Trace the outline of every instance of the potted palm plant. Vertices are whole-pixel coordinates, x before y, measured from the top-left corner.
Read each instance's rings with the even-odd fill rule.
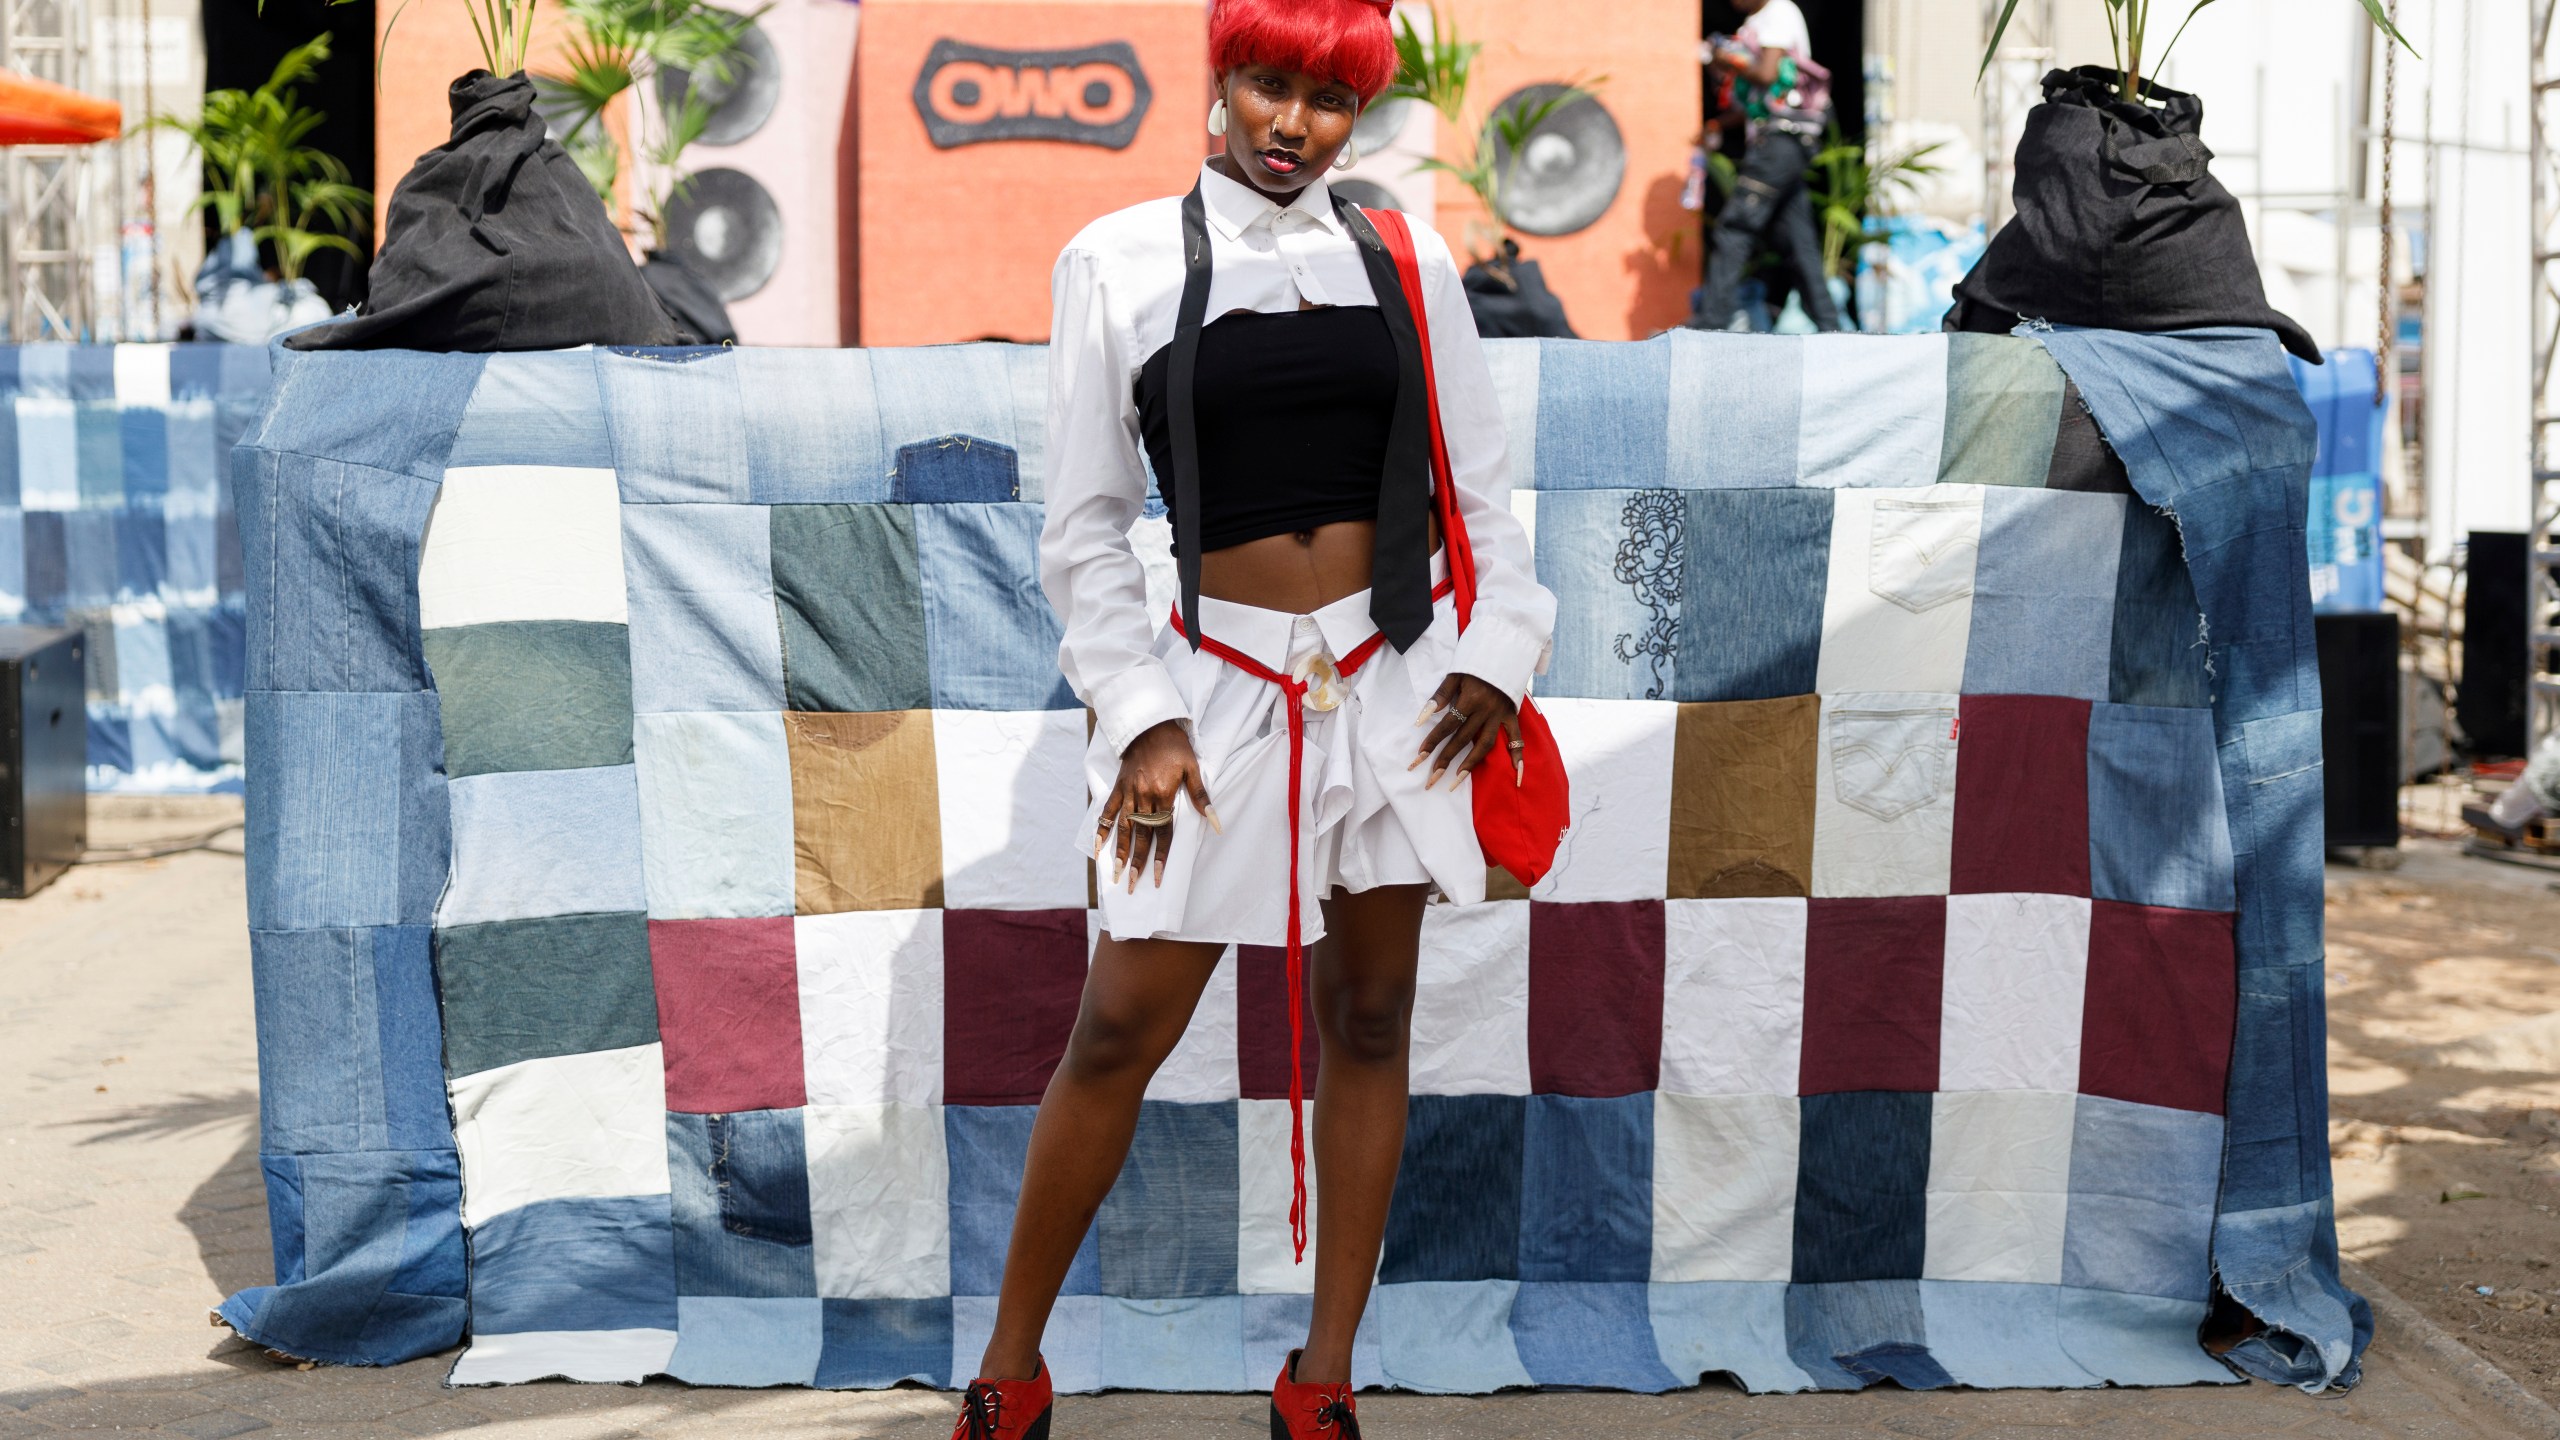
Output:
[[[2234,326],[2273,329],[2293,353],[2317,364],[2319,354],[2307,331],[2268,305],[2237,200],[2210,173],[2211,152],[2200,138],[2203,101],[2150,79],[2209,0],[2193,0],[2156,60],[2148,47],[2154,0],[2105,0],[2115,64],[2053,71],[2043,80],[2044,100],[2030,111],[2015,159],[2014,218],[1992,240],[1981,261],[1960,284],[1944,325],[1952,330],[2004,333],[2027,320],[2142,331]],[[2407,46],[2380,0],[2357,1],[2392,41]],[[2005,0],[1982,63],[1986,72],[2018,3]]]

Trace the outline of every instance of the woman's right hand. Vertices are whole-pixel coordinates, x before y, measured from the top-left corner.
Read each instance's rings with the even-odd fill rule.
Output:
[[[1155,884],[1160,885],[1173,834],[1170,824],[1139,824],[1132,816],[1171,816],[1176,797],[1185,793],[1213,829],[1221,830],[1186,729],[1177,721],[1165,721],[1144,732],[1122,752],[1120,772],[1103,808],[1093,847],[1097,860],[1106,844],[1114,847],[1115,861],[1109,883],[1118,884],[1125,869],[1128,889],[1134,892],[1152,857]]]

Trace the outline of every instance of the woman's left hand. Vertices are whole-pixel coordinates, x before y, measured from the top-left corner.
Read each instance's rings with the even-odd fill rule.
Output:
[[[1427,760],[1433,764],[1425,789],[1433,788],[1445,772],[1471,773],[1499,747],[1518,784],[1519,729],[1516,707],[1505,693],[1475,676],[1453,673],[1446,677],[1415,723],[1432,725],[1407,770],[1421,766]]]

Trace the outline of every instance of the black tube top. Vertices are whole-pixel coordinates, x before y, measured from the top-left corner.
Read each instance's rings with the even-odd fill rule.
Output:
[[[1201,330],[1194,396],[1199,455],[1200,544],[1204,553],[1277,534],[1294,533],[1332,522],[1376,519],[1389,430],[1400,376],[1397,352],[1376,306],[1336,306],[1290,312],[1239,312],[1219,318]],[[1171,431],[1166,392],[1171,350],[1169,343],[1145,361],[1135,390],[1144,444],[1171,507]]]

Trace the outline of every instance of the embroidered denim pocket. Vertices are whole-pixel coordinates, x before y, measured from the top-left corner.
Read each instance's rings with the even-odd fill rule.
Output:
[[[1974,578],[1973,552],[1978,548],[1978,505],[1961,501],[1879,499],[1872,505],[1870,527],[1869,587],[1875,594],[1913,613],[1921,613],[1972,594]]]
[[[812,1226],[804,1150],[797,1132],[800,1117],[796,1112],[762,1111],[705,1116],[710,1152],[710,1173],[719,1206],[722,1227],[731,1235],[795,1246],[812,1244]]]
[[[1933,803],[1945,792],[1954,744],[1955,708],[1951,706],[1832,711],[1826,718],[1829,732],[1833,786],[1838,799],[1883,821],[1893,821]]]

